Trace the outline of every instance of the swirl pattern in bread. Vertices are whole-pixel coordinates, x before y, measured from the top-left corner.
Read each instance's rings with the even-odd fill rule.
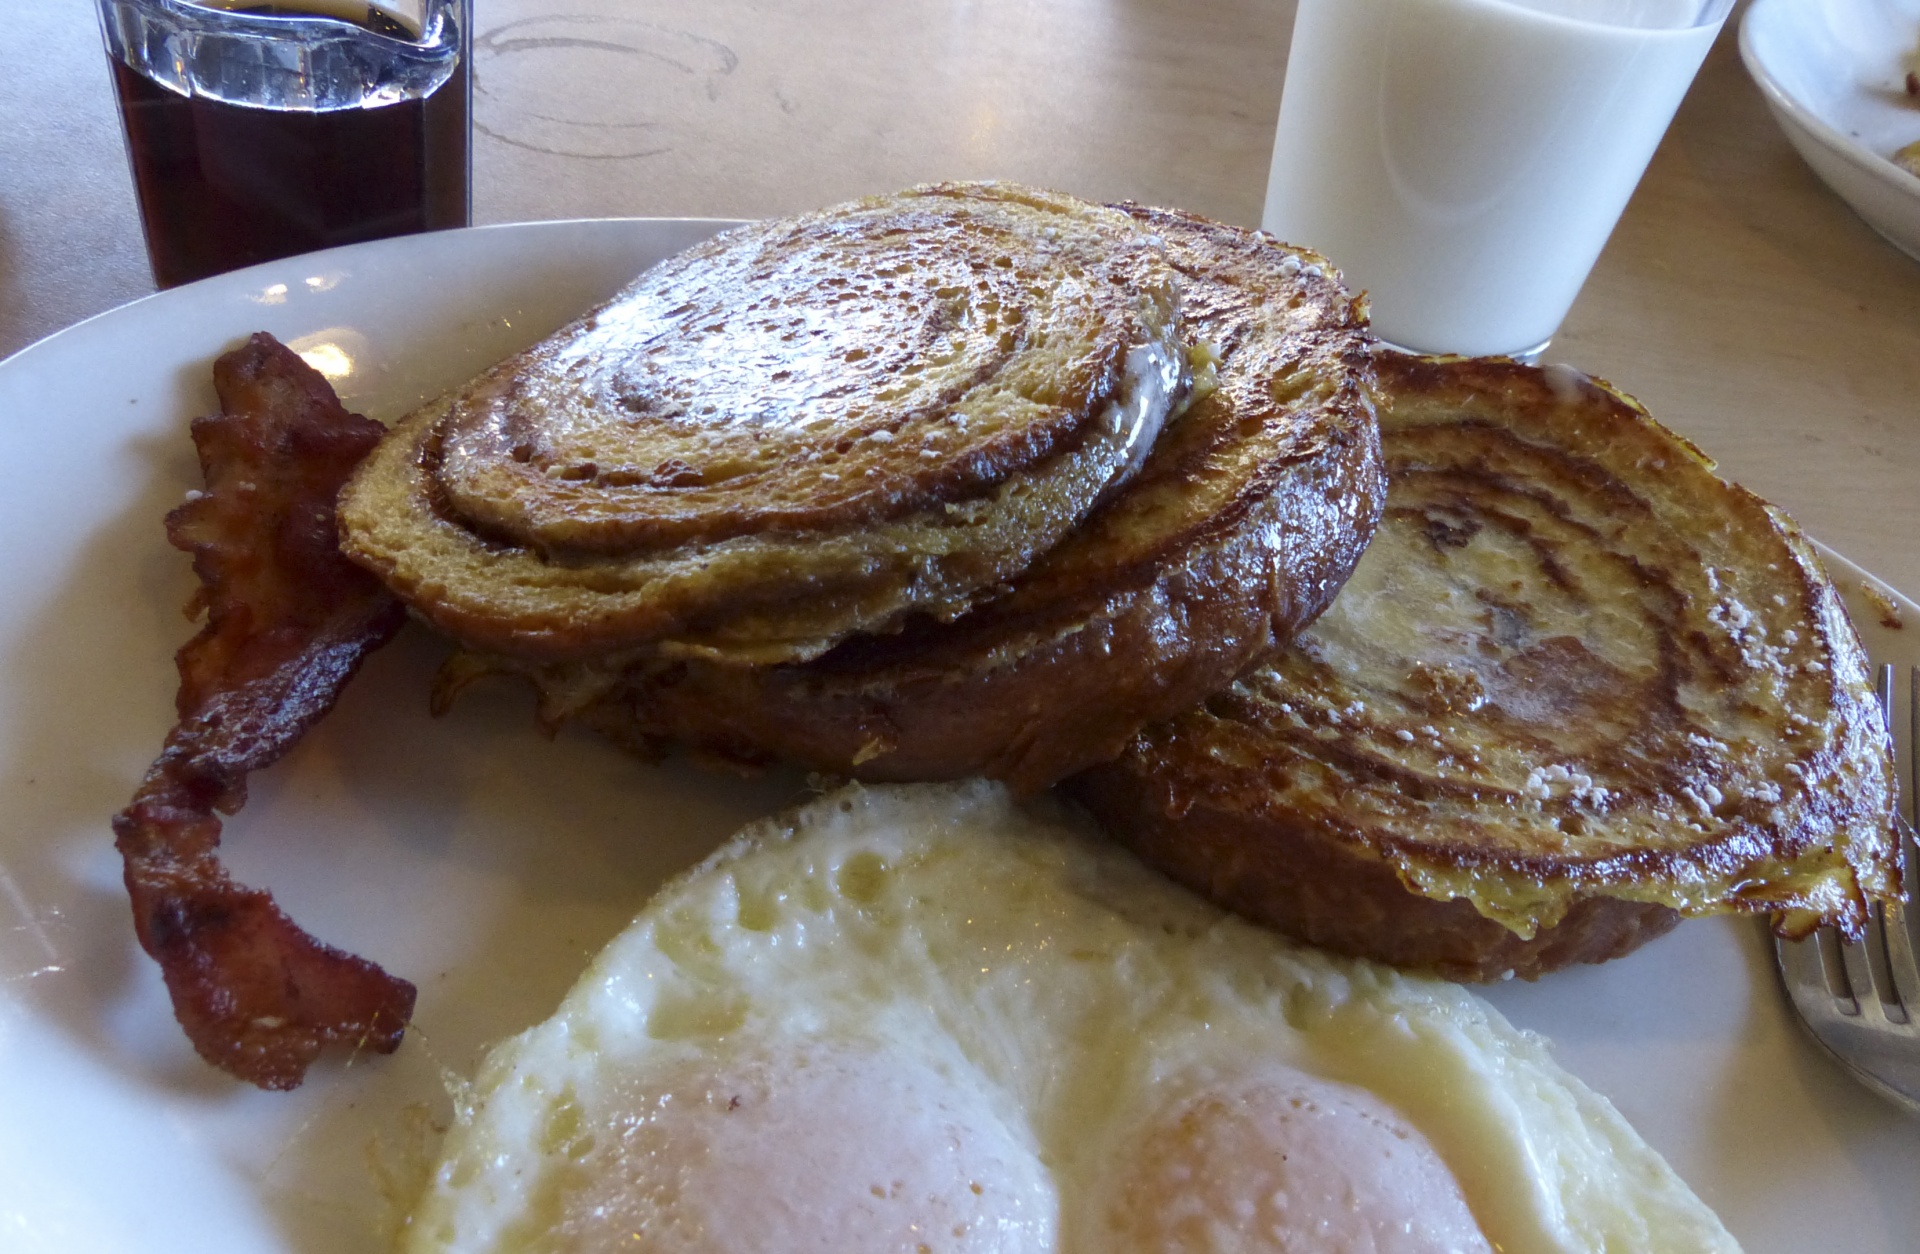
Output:
[[[865,780],[947,779],[983,773],[1031,791],[1118,752],[1142,723],[1169,716],[1216,690],[1319,613],[1344,581],[1371,535],[1384,494],[1377,430],[1367,393],[1370,370],[1364,314],[1325,259],[1260,234],[1170,210],[1126,209],[1161,244],[1181,281],[1182,326],[1203,362],[1191,404],[1167,426],[1140,472],[994,599],[949,623],[921,617],[896,634],[856,636],[817,660],[772,666],[731,666],[695,659],[612,668],[585,663],[535,669],[550,719],[581,718],[625,739],[650,737],[685,744],[740,762],[778,758]]]
[[[1076,526],[1104,493],[1138,467],[1184,382],[1172,273],[1161,252],[1126,214],[1071,198],[999,183],[930,186],[730,231],[650,270],[611,302],[402,421],[349,485],[339,504],[345,551],[381,576],[418,614],[465,644],[525,659],[669,654],[764,662],[814,657],[854,631],[884,630],[912,612],[947,618],[968,608]]]
[[[1071,789],[1143,857],[1234,908],[1320,945],[1463,978],[1490,979],[1613,957],[1690,915],[1775,911],[1782,934],[1801,935],[1822,921],[1857,934],[1872,902],[1894,896],[1891,760],[1857,636],[1810,546],[1786,516],[1713,473],[1713,464],[1624,395],[1567,369],[1384,354],[1380,361],[1380,422],[1390,478],[1386,511],[1373,545],[1329,611],[1291,647],[1189,712],[1144,730],[1120,759],[1073,780]]]

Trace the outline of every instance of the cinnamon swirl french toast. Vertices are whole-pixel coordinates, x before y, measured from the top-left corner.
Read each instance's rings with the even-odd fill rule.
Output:
[[[1289,648],[1193,709],[1141,731],[1121,757],[1070,780],[1069,789],[1143,858],[1240,912],[1325,947],[1473,981],[1525,975],[1622,954],[1686,916],[1771,911],[1780,934],[1796,937],[1825,922],[1857,934],[1872,902],[1896,896],[1890,752],[1856,635],[1812,548],[1786,516],[1713,473],[1713,463],[1612,388],[1565,369],[1382,354],[1378,406],[1389,479],[1386,510],[1373,544],[1330,609]]]
[[[989,595],[1061,539],[1141,464],[1186,379],[1173,273],[1161,249],[1124,212],[1008,184],[946,184],[734,229],[650,270],[609,303],[400,422],[340,497],[343,550],[380,576],[417,614],[466,645],[528,660],[680,655],[766,663],[815,657],[852,633],[887,630],[912,613],[948,619]]]
[[[1344,581],[1372,532],[1384,494],[1376,427],[1366,389],[1370,371],[1364,313],[1323,258],[1262,235],[1177,212],[1128,206],[1125,211],[1162,247],[1180,282],[1182,331],[1200,365],[1190,402],[1168,425],[1138,473],[992,600],[948,622],[922,614],[896,633],[856,635],[818,659],[747,667],[703,658],[656,658],[610,666],[590,660],[528,667],[497,658],[468,657],[449,671],[443,694],[489,669],[520,669],[533,675],[549,721],[580,719],[625,740],[677,742],[735,761],[782,759],[865,780],[912,780],[988,774],[1031,792],[1118,752],[1142,723],[1171,715],[1216,690],[1319,613]]]

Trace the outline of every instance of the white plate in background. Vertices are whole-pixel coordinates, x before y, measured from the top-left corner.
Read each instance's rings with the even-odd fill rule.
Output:
[[[1876,230],[1912,257],[1920,260],[1920,178],[1893,164],[1890,154],[1920,139],[1920,99],[1907,95],[1903,82],[1920,48],[1920,0],[1755,0],[1742,21],[1738,43],[1744,63],[1787,137],[1818,175]]]
[[[652,261],[716,229],[712,222],[603,221],[486,228],[370,244],[267,265],[162,294],[83,323],[0,364],[7,453],[0,466],[0,968],[0,1247],[12,1254],[339,1252],[377,1249],[409,1164],[421,1164],[449,1107],[441,1069],[469,1070],[483,1045],[547,1015],[587,961],[662,880],[800,789],[790,773],[753,780],[636,763],[587,735],[538,736],[527,696],[506,685],[473,691],[446,720],[428,718],[425,690],[442,648],[415,628],[373,658],[334,711],[284,762],[254,778],[248,806],[227,824],[226,860],[240,882],[268,889],[315,936],[380,962],[421,987],[414,1030],[393,1058],[323,1061],[294,1094],[261,1094],[202,1065],[174,1024],[157,969],[136,945],[107,821],[130,797],[170,725],[175,679],[171,654],[192,630],[178,609],[194,585],[186,558],[165,544],[160,517],[198,479],[186,422],[211,408],[210,360],[253,330],[264,329],[332,364],[348,404],[386,420],[567,320]],[[1491,992],[1514,1021],[1554,1038],[1560,1060],[1610,1098],[1720,1214],[1752,1254],[1846,1247],[1850,1254],[1910,1254],[1920,1226],[1920,1126],[1834,1069],[1789,1019],[1758,925],[1695,922],[1625,959]],[[1896,598],[1910,626],[1891,630],[1859,592],[1864,574],[1838,561],[1835,571],[1877,656],[1920,662],[1920,607]]]

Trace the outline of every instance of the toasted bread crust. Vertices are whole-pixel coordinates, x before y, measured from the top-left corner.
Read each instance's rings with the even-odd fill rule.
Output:
[[[1390,496],[1376,542],[1333,607],[1298,643],[1194,710],[1145,730],[1118,761],[1073,781],[1072,790],[1148,859],[1270,924],[1353,953],[1482,980],[1615,954],[1662,929],[1658,912],[1605,905],[1612,901],[1688,914],[1774,912],[1789,935],[1823,920],[1857,932],[1870,902],[1898,891],[1890,854],[1891,764],[1856,636],[1808,544],[1778,511],[1713,475],[1711,463],[1618,392],[1569,371],[1385,354],[1378,365]]]
[[[1140,771],[1109,770],[1075,778],[1067,787],[1142,859],[1218,904],[1257,922],[1317,946],[1465,982],[1489,982],[1512,976],[1529,979],[1574,963],[1596,963],[1623,955],[1676,927],[1682,915],[1667,906],[1604,896],[1578,897],[1559,922],[1528,940],[1481,914],[1466,899],[1438,900],[1411,893],[1392,866],[1355,845],[1321,838],[1310,828],[1249,815],[1199,798],[1183,813],[1170,812],[1166,792]]]
[[[677,741],[736,760],[781,758],[870,781],[990,775],[1030,792],[1119,751],[1135,730],[1212,692],[1320,612],[1349,573],[1373,528],[1384,495],[1377,432],[1365,386],[1370,368],[1362,313],[1323,259],[1247,231],[1171,211],[1129,208],[1162,241],[1182,280],[1186,334],[1219,355],[1214,385],[1167,429],[1139,474],[1013,584],[1007,594],[950,623],[916,622],[897,635],[857,638],[812,663],[744,668],[695,663],[636,669],[594,697],[592,678],[550,671],[540,676],[551,714]]]
[[[403,420],[342,495],[343,546],[428,620],[470,646],[536,660],[667,653],[769,662],[814,656],[853,631],[883,630],[910,612],[952,617],[1049,548],[1142,460],[1182,384],[1172,271],[1126,214],[1070,198],[1001,184],[926,187],[728,232],[654,268],[606,306]]]

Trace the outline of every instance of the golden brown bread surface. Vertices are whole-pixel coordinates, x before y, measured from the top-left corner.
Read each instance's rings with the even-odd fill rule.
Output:
[[[858,637],[812,662],[763,667],[726,666],[696,661],[634,667],[622,674],[590,666],[551,666],[536,673],[549,719],[581,718],[621,737],[676,740],[737,761],[776,757],[867,780],[910,780],[987,774],[1032,791],[1117,752],[1142,723],[1174,713],[1218,688],[1325,608],[1366,545],[1384,495],[1376,427],[1365,390],[1370,370],[1363,316],[1324,259],[1244,230],[1168,210],[1128,210],[1161,241],[1182,281],[1182,325],[1205,359],[1190,407],[1169,424],[1140,473],[997,598],[948,624],[921,619],[896,635]]]
[[[1382,354],[1379,411],[1389,477],[1387,509],[1372,546],[1331,608],[1295,644],[1199,707],[1142,731],[1120,759],[1070,781],[1070,789],[1146,859],[1236,909],[1322,945],[1464,978],[1491,979],[1611,956],[1693,914],[1778,911],[1781,931],[1800,935],[1822,920],[1857,931],[1870,901],[1892,896],[1890,754],[1855,633],[1810,547],[1786,517],[1712,473],[1712,464],[1628,399],[1570,370]]]
[[[1124,213],[1070,198],[1000,183],[932,186],[730,231],[652,269],[608,304],[402,421],[344,492],[339,508],[346,552],[381,576],[417,613],[464,643],[516,657],[549,660],[626,652],[768,661],[812,657],[852,632],[884,629],[911,611],[951,617],[1052,546],[1142,460],[1184,379],[1172,274],[1159,251]]]

